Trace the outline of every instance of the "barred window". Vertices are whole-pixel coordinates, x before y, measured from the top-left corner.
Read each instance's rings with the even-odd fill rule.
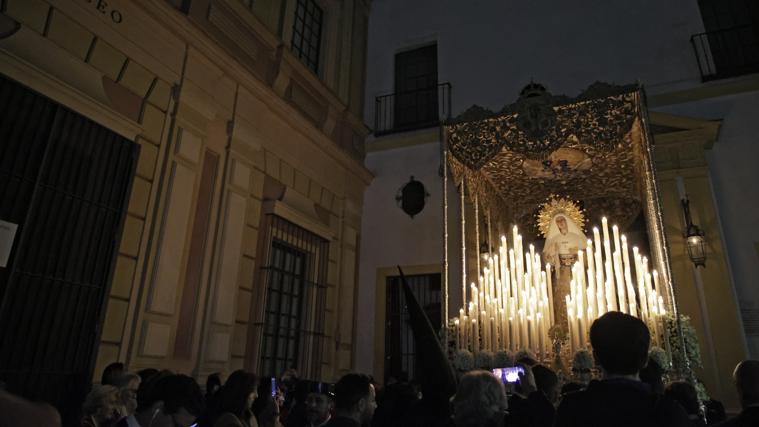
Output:
[[[285,369],[295,368],[303,378],[315,379],[319,377],[324,336],[324,319],[326,299],[326,277],[328,257],[328,241],[286,220],[271,214],[266,217],[270,245],[263,269],[265,274],[266,292],[262,347],[260,363],[260,375],[273,376],[281,374]]]
[[[317,74],[318,72],[323,16],[323,10],[317,5],[316,0],[297,0],[296,8],[293,26],[293,31],[291,48],[294,54],[310,69]]]

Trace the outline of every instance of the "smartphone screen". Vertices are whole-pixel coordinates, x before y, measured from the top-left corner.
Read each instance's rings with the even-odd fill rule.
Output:
[[[493,374],[497,377],[501,379],[505,383],[515,383],[519,382],[520,376],[520,372],[523,376],[524,372],[524,368],[520,366],[515,367],[497,368],[492,370]]]
[[[275,377],[271,377],[271,395],[272,397],[276,397],[277,393],[277,386],[276,379]]]

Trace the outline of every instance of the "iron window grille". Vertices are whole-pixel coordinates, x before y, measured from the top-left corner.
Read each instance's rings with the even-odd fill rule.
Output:
[[[262,267],[266,285],[265,308],[259,370],[262,376],[280,375],[286,369],[295,368],[302,378],[319,379],[324,338],[326,297],[326,278],[329,248],[328,241],[280,217],[270,214],[265,219],[270,236],[265,263]]]
[[[387,94],[375,97],[375,109],[374,132],[376,136],[427,128],[438,126],[443,121],[451,117],[451,92],[452,88],[450,82],[443,82],[434,87],[423,88],[407,92]],[[431,114],[429,110],[433,105],[436,113]],[[398,105],[406,105],[408,109],[399,109]],[[406,120],[411,117],[416,117],[414,120]],[[434,91],[437,95],[430,95]],[[415,112],[421,112],[415,116]],[[406,117],[398,117],[399,114]]]
[[[315,73],[318,73],[322,29],[323,23],[323,10],[317,5],[315,0],[297,0],[293,28],[293,32],[291,46],[292,51],[307,67]]]

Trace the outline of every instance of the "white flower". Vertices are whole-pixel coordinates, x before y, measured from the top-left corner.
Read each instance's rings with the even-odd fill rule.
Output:
[[[518,361],[523,360],[530,360],[536,363],[538,362],[538,360],[535,354],[529,350],[527,349],[523,349],[516,353],[515,357],[514,355],[514,360],[518,362]]]
[[[580,349],[574,354],[572,364],[572,370],[580,372],[585,371],[591,370],[593,368],[594,364],[593,358],[589,351],[584,349]]]
[[[468,371],[474,369],[474,358],[473,354],[469,351],[465,349],[461,349],[456,351],[454,355],[453,364],[456,369],[460,371]]]
[[[659,347],[655,346],[649,350],[649,358],[655,362],[665,373],[671,370],[671,362],[668,355],[665,350]]]
[[[493,359],[493,367],[496,368],[510,367],[514,365],[514,360],[513,356],[509,351],[505,350],[501,350],[494,353]]]
[[[494,356],[492,352],[488,351],[479,351],[475,356],[475,367],[483,369],[493,369]]]
[[[681,341],[677,325],[677,321],[673,315],[666,315],[665,320],[666,336],[668,337],[672,356],[672,366],[675,371],[683,373],[686,372],[686,364],[682,357],[682,344],[684,342],[689,364],[691,369],[702,367],[702,363],[698,338],[688,316],[680,315],[682,335],[682,341]]]

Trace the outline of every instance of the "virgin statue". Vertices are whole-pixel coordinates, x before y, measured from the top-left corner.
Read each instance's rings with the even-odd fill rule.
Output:
[[[572,278],[572,267],[577,260],[579,250],[584,250],[587,245],[587,238],[580,227],[584,221],[583,214],[575,204],[565,199],[554,200],[545,204],[540,215],[544,220],[541,225],[542,230],[546,239],[543,249],[544,260],[552,265],[553,281],[553,299],[555,323],[567,327],[567,317],[566,296],[570,294],[570,282]]]

